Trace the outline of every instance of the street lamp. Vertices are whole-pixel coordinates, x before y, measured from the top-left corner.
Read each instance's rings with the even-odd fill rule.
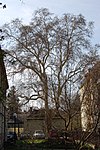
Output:
[[[16,122],[17,114],[15,113],[13,114],[14,124],[14,133],[16,133]]]

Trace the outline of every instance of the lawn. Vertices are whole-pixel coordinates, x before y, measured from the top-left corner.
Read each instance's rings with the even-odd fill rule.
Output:
[[[5,148],[5,150],[34,150],[43,149],[41,150],[46,149],[44,150],[49,149],[53,149],[51,150],[56,149],[65,149],[67,147],[68,149],[73,148],[73,145],[70,143],[68,143],[65,145],[64,141],[60,140],[52,139],[47,140],[45,139],[41,140],[43,139],[32,140],[28,139],[30,140],[26,139],[28,140],[19,140],[15,142],[17,143],[6,143]]]
[[[19,140],[14,143],[6,143],[5,148],[5,150],[59,150],[57,149],[66,150],[64,149],[69,150],[75,150],[75,146],[70,142],[68,142],[65,144],[64,140],[52,139],[47,139],[49,140],[43,139],[39,139],[31,140],[33,139],[29,139],[25,140]],[[84,145],[82,148],[82,150],[84,150],[83,147],[88,150],[93,150],[91,146]]]

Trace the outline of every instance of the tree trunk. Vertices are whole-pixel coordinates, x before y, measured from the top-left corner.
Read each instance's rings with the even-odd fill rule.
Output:
[[[48,103],[48,84],[47,77],[45,74],[45,80],[44,89],[45,103],[45,127],[46,137],[47,139],[49,135],[49,131],[51,127],[51,117]]]

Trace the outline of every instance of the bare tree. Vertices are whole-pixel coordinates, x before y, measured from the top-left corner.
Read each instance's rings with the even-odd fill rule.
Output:
[[[8,71],[14,74],[18,73],[17,78],[21,77],[19,84],[21,83],[21,87],[20,91],[21,95],[25,102],[29,102],[31,100],[35,100],[39,99],[44,101],[45,108],[45,112],[46,132],[48,133],[50,127],[49,112],[49,104],[51,105],[52,99],[60,103],[61,96],[63,95],[65,86],[69,87],[68,86],[70,81],[77,82],[79,74],[82,70],[80,63],[82,58],[82,54],[90,45],[89,40],[92,34],[92,26],[93,26],[92,22],[87,23],[85,19],[81,14],[77,16],[68,14],[64,14],[62,18],[59,18],[50,13],[46,8],[36,11],[29,25],[23,25],[21,21],[17,19],[8,24],[5,25],[4,28],[6,43],[6,51],[8,55],[8,64],[10,64],[8,68],[13,67]]]

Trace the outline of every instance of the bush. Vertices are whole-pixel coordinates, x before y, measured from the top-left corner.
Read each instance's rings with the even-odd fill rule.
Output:
[[[92,146],[88,145],[84,145],[79,149],[82,150],[94,150]]]

